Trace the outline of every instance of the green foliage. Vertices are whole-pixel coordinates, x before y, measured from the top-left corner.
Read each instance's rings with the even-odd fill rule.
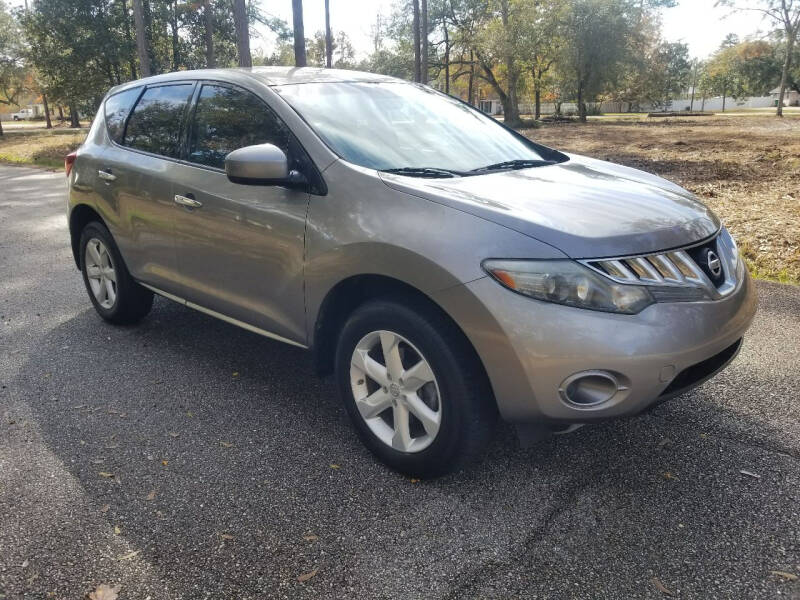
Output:
[[[22,60],[23,48],[21,44],[21,35],[16,21],[9,12],[4,2],[0,0],[0,103],[7,104],[15,104],[25,85],[25,72]]]

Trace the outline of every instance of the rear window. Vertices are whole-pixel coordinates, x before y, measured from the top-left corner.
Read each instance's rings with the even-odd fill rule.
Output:
[[[181,126],[185,110],[193,90],[193,83],[148,87],[136,105],[125,129],[123,145],[163,156],[177,158],[180,153]]]
[[[132,107],[141,92],[141,88],[137,87],[119,93],[109,97],[105,103],[105,119],[108,132],[114,142],[121,143],[123,138],[125,123]]]

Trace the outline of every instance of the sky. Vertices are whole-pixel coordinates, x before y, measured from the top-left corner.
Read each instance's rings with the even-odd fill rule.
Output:
[[[705,58],[717,48],[728,33],[734,33],[743,38],[748,35],[768,30],[768,24],[761,21],[759,14],[754,12],[731,13],[730,9],[714,7],[715,0],[679,0],[677,7],[662,10],[663,33],[666,40],[688,43],[692,57]],[[333,31],[344,30],[350,38],[360,58],[371,52],[372,43],[371,30],[378,14],[388,15],[391,11],[392,0],[330,0],[331,10],[331,27]],[[315,31],[324,30],[324,0],[304,0],[304,25],[306,37],[312,37]],[[259,0],[264,12],[283,18],[292,26],[291,0]],[[262,39],[253,41],[254,46],[269,49],[272,45],[268,35],[262,32]],[[742,0],[742,5],[755,4],[755,0]]]

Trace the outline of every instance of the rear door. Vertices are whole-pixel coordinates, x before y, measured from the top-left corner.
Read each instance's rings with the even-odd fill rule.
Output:
[[[224,171],[224,157],[236,148],[271,142],[288,154],[290,169],[296,169],[313,178],[311,162],[286,126],[261,98],[242,88],[218,82],[200,82],[189,120],[185,161],[173,170],[174,194],[192,200],[197,206],[181,206],[175,222],[178,263],[188,301],[207,312],[216,313],[303,345],[306,332],[303,279],[305,223],[309,197],[309,191],[276,186],[234,184],[229,181]]]
[[[117,214],[116,231],[112,231],[129,270],[136,279],[179,297],[182,293],[178,271],[174,235],[174,221],[177,208],[173,201],[172,184],[172,170],[181,154],[183,123],[196,83],[182,81],[128,90],[109,98],[106,103],[106,117],[112,142],[101,157],[98,175],[106,187],[106,196],[113,212]],[[133,103],[132,112],[124,109]],[[116,112],[126,116],[115,117]]]

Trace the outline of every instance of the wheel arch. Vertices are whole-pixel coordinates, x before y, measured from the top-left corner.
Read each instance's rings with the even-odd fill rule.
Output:
[[[319,375],[327,375],[333,372],[336,346],[340,331],[347,319],[358,307],[371,300],[386,298],[398,299],[420,310],[432,311],[457,333],[472,355],[490,389],[491,385],[487,374],[479,355],[468,337],[457,323],[440,304],[427,294],[410,284],[386,275],[374,274],[361,274],[348,277],[340,281],[329,290],[321,304],[313,328],[312,350],[315,369]]]
[[[86,204],[78,204],[72,208],[69,218],[69,227],[73,257],[77,268],[80,269],[80,262],[79,249],[81,234],[83,230],[90,222],[97,221],[101,223],[108,229],[107,225],[99,213],[93,208]]]

